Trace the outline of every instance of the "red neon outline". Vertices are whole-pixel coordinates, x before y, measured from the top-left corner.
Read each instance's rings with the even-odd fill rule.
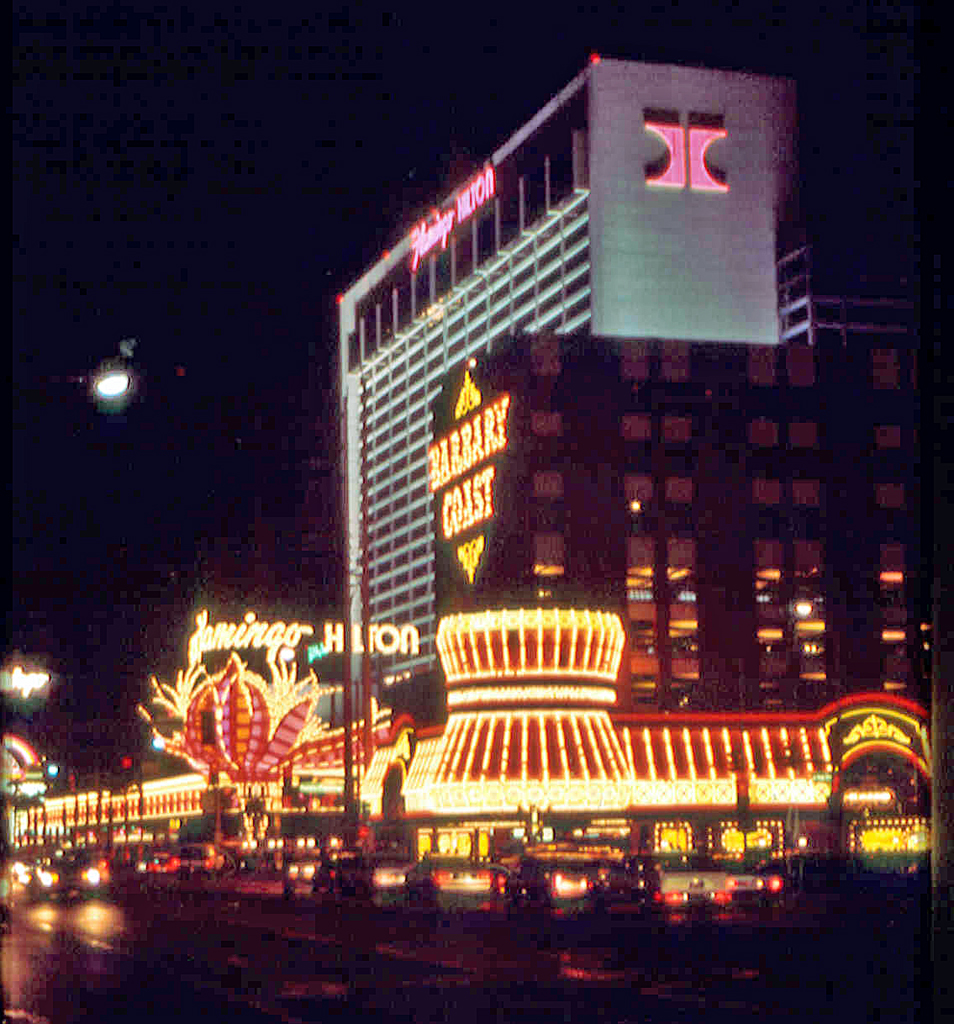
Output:
[[[931,775],[923,760],[911,750],[899,743],[888,740],[864,740],[842,757],[838,772],[839,778],[850,764],[863,754],[869,753],[875,750],[899,755],[914,765],[926,779],[931,780]]]
[[[653,133],[662,140],[668,150],[669,162],[665,170],[658,175],[645,177],[647,185],[676,188],[683,188],[686,184],[686,173],[684,129],[679,125],[645,122],[645,129]]]
[[[690,127],[688,131],[689,139],[689,174],[690,188],[696,191],[718,192],[725,193],[729,192],[729,186],[714,180],[705,164],[705,156],[708,148],[713,142],[727,137],[726,129],[718,129],[698,127]]]

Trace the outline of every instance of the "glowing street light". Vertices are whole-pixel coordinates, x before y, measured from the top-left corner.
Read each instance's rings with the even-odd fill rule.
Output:
[[[131,385],[131,376],[126,370],[118,368],[106,371],[97,377],[94,386],[97,393],[102,397],[107,399],[120,397],[128,391]]]

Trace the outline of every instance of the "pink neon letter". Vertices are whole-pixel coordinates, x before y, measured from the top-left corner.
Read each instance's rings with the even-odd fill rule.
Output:
[[[689,149],[690,187],[694,190],[718,192],[729,192],[729,186],[714,180],[705,164],[705,155],[708,147],[712,142],[727,137],[726,129],[714,129],[698,127],[689,127]]]
[[[645,122],[645,128],[660,137],[668,149],[669,163],[663,172],[655,176],[647,176],[646,181],[649,185],[680,188],[685,186],[686,180],[684,134],[684,129],[679,125]]]

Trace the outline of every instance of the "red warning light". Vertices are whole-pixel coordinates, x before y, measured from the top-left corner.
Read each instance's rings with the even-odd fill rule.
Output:
[[[599,54],[593,51],[590,56],[590,63],[594,65],[600,63],[601,58]]]

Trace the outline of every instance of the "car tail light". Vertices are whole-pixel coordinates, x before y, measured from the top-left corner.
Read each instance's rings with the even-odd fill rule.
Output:
[[[732,902],[732,893],[725,891],[717,891],[712,893],[712,900],[717,903],[723,904]]]
[[[738,884],[737,879],[733,878],[729,878],[727,883],[727,887],[730,891],[735,889]]]
[[[578,897],[584,895],[589,887],[588,880],[585,878],[566,876],[558,872],[554,874],[552,883],[554,894],[559,897],[565,898],[570,897]]]
[[[499,874],[496,879],[497,890],[499,894],[504,894],[506,890],[506,884],[507,880],[505,875]]]
[[[687,894],[683,892],[669,892],[663,895],[664,902],[670,905],[681,904],[687,902],[688,898]]]
[[[781,877],[774,875],[768,878],[767,882],[769,891],[774,892],[778,892],[782,890],[783,886],[783,881]]]
[[[177,857],[171,857],[169,863],[169,871],[172,872],[178,871],[181,865],[181,860]]]
[[[405,872],[395,868],[378,868],[374,870],[373,881],[374,886],[378,888],[389,888],[398,887],[404,884],[405,880]]]
[[[440,889],[446,888],[452,881],[453,876],[450,872],[442,870],[438,870],[433,872],[433,881],[436,887]]]

